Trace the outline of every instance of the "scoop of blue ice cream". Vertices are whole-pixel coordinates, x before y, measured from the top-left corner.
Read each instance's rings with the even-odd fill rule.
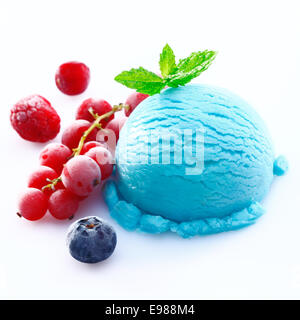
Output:
[[[116,182],[118,198],[124,205],[117,204],[119,221],[126,219],[126,212],[138,210],[140,217],[139,224],[145,217],[158,217],[160,226],[178,231],[178,224],[182,228],[194,228],[195,221],[206,222],[212,232],[223,224],[228,230],[236,228],[228,217],[234,215],[246,219],[244,214],[236,214],[243,211],[253,221],[253,212],[259,212],[258,217],[262,212],[261,208],[254,210],[267,193],[273,179],[274,150],[268,132],[261,118],[244,100],[227,90],[205,85],[190,85],[183,87],[166,89],[162,93],[147,98],[132,113],[121,132],[117,148],[116,165]],[[163,135],[171,135],[169,149],[164,143],[168,142],[169,138],[164,141]],[[166,223],[175,224],[167,227]],[[142,225],[141,229],[150,228]]]

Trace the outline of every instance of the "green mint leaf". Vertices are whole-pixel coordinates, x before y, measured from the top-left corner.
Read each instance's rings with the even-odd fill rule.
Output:
[[[210,65],[212,63],[216,56],[216,52],[214,51],[204,50],[206,51],[202,51],[194,52],[188,57],[184,59],[180,59],[177,67],[179,72],[184,72],[184,73],[192,71],[195,68],[202,67],[203,71],[202,72],[206,70]]]
[[[183,86],[189,82],[193,79],[197,77],[203,72],[208,69],[208,68],[216,57],[216,52],[212,51],[205,50],[205,51],[196,52],[192,53],[189,57],[180,60],[178,64],[178,69],[176,73],[172,75],[169,75],[166,79],[166,84],[171,87]]]
[[[183,86],[190,82],[193,78],[197,77],[201,72],[199,73],[197,72],[200,72],[195,69],[189,72],[185,73],[183,73],[181,72],[174,75],[172,75],[167,78],[166,79],[166,85],[170,87],[176,88],[179,86]]]
[[[115,79],[118,82],[132,89],[136,89],[138,92],[151,95],[158,93],[165,87],[165,80],[160,77],[154,73],[147,70],[141,67],[137,69],[132,69],[128,71],[125,71],[116,76]]]
[[[160,55],[160,62],[159,60],[160,69],[162,76],[165,77],[176,72],[176,65],[174,52],[168,44],[166,44],[161,54]]]

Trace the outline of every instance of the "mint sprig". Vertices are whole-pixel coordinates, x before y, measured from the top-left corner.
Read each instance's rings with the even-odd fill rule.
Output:
[[[138,90],[138,92],[151,95],[159,93],[165,86],[174,87],[183,86],[209,68],[216,56],[216,52],[208,50],[193,52],[191,55],[184,59],[179,60],[178,65],[176,62],[174,53],[170,46],[166,44],[160,56],[159,64],[162,77],[141,67],[137,69],[132,69],[128,71],[124,71],[114,78],[116,81],[130,88]]]

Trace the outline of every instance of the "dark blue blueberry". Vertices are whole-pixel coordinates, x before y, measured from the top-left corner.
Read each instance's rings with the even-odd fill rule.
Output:
[[[105,222],[99,218],[95,216],[83,218],[75,222],[71,225],[67,237],[67,244],[69,248],[71,256],[79,261],[86,263],[96,263],[104,260],[108,258],[113,252],[115,248],[117,240],[115,231],[112,227]]]

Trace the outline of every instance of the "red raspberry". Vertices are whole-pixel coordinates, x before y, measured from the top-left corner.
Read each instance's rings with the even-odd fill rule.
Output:
[[[89,111],[90,108],[92,108],[94,112],[98,114],[98,115],[102,115],[112,110],[112,106],[106,101],[101,99],[102,100],[95,100],[91,98],[89,99],[84,100],[77,110],[76,115],[76,119],[83,119],[92,122],[95,120],[94,118]],[[108,118],[104,118],[101,122],[103,129],[107,123],[114,118],[114,114],[113,114]]]
[[[71,150],[77,147],[81,138],[84,133],[91,125],[91,123],[85,120],[76,120],[68,126],[63,133],[62,138],[62,143],[70,148]],[[92,141],[96,140],[97,131],[96,127],[87,137],[85,141]]]
[[[60,129],[60,118],[55,110],[51,105],[50,102],[41,96],[37,95],[32,95],[20,100],[20,101],[15,104],[11,110],[10,119],[11,123],[13,127],[21,137],[27,140],[35,142],[46,142],[56,137]]]
[[[137,92],[133,92],[127,99],[125,103],[127,106],[128,104],[130,108],[127,111],[125,108],[125,115],[128,117],[137,106],[144,100],[148,97],[149,97],[149,95]]]
[[[64,93],[68,95],[76,95],[81,93],[85,91],[89,83],[90,77],[90,71],[88,67],[84,64],[76,61],[71,61],[73,62],[68,62],[61,65],[57,71],[55,77],[55,81],[58,89]]]

